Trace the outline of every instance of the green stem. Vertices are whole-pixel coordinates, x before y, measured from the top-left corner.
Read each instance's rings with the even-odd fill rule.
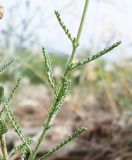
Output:
[[[53,115],[49,115],[49,117],[45,125],[41,134],[34,150],[31,155],[30,154],[29,160],[35,160],[35,158],[38,152],[38,150],[45,137],[47,133],[47,131],[50,127],[51,126],[54,119],[56,115],[52,114]],[[76,44],[80,43],[79,42],[83,27],[86,16],[86,14],[88,6],[89,0],[86,0],[85,3],[82,16],[78,31],[76,40]],[[68,73],[68,65],[72,63],[75,53],[76,53],[77,45],[73,45],[73,48],[72,53],[69,60],[67,67],[64,73],[64,75],[65,77]]]
[[[34,160],[38,151],[39,147],[44,139],[45,138],[47,129],[45,128],[44,128],[38,141],[34,151],[32,153],[29,158],[29,160]]]
[[[88,8],[89,0],[86,0],[85,3],[82,16],[78,31],[76,40],[76,44],[79,44],[80,39],[83,28],[87,13]],[[69,65],[72,61],[76,52],[77,46],[73,46],[73,51],[70,58],[69,63]]]
[[[41,144],[45,138],[47,131],[50,127],[53,121],[53,117],[54,118],[52,114],[51,117],[50,115],[47,121],[44,125],[44,127],[38,141],[33,152],[31,154],[29,158],[29,160],[35,160],[36,155]]]
[[[3,160],[8,160],[8,156],[6,144],[5,137],[5,135],[2,135],[1,139],[0,137],[1,148],[3,156]]]

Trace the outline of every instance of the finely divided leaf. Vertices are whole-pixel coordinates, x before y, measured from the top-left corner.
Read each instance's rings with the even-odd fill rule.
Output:
[[[59,110],[64,100],[64,99],[68,92],[71,84],[71,81],[66,79],[67,78],[62,78],[61,84],[58,90],[56,95],[55,95],[53,104],[49,109],[49,114],[56,114]]]
[[[3,86],[0,86],[0,104],[2,102],[4,95],[4,90]]]
[[[16,91],[20,84],[20,82],[22,78],[20,77],[19,77],[16,84],[15,85],[10,94],[7,100],[4,105],[3,109],[1,110],[0,115],[2,114],[7,104],[8,105],[9,104],[13,97]]]
[[[83,128],[78,129],[77,131],[73,133],[69,136],[63,141],[50,151],[46,153],[43,157],[40,158],[40,160],[43,160],[50,156],[55,152],[61,148],[65,145],[70,142],[75,138],[79,136],[81,135],[79,134],[81,134],[88,129],[81,127]]]
[[[47,72],[48,80],[54,92],[56,92],[56,85],[55,80],[53,76],[53,73],[50,59],[48,54],[43,47],[43,54],[45,59],[45,63]]]
[[[55,11],[55,14],[60,25],[64,31],[65,33],[71,41],[74,46],[78,46],[78,44],[76,44],[76,38],[72,37],[72,36],[69,30],[66,26],[62,20],[60,16],[60,13],[57,11]]]
[[[0,76],[9,66],[10,68],[10,65],[14,63],[15,59],[10,60],[7,64],[6,64],[1,67],[0,68]]]
[[[24,135],[22,132],[21,128],[18,123],[13,113],[8,105],[6,105],[5,108],[5,113],[8,118],[9,121],[12,125],[14,129],[14,130],[17,134],[28,149],[30,149],[29,144],[28,144]]]
[[[25,160],[26,156],[27,152],[28,154],[29,148],[27,148],[26,144],[25,145],[24,143],[22,148],[20,160]],[[26,142],[29,146],[32,144],[32,140],[29,138],[27,138]]]
[[[23,134],[21,130],[21,128],[16,120],[15,116],[14,115],[9,106],[9,103],[13,97],[16,91],[19,86],[21,80],[21,78],[22,77],[18,78],[16,85],[15,85],[10,94],[9,97],[5,103],[3,108],[0,114],[4,113],[2,112],[5,111],[4,114],[7,114],[5,115],[9,118],[8,119],[14,128],[15,131],[20,138],[27,147],[28,149],[29,147],[30,146],[26,143],[26,139]]]
[[[121,44],[120,40],[119,42],[115,43],[109,47],[108,47],[96,54],[91,57],[88,58],[83,60],[76,63],[74,63],[70,65],[69,66],[69,70],[72,70],[81,66],[94,60],[107,53],[115,48],[119,45]]]
[[[22,79],[22,77],[19,77],[15,85],[10,94],[6,103],[9,103],[12,99],[16,91],[19,86]]]
[[[7,130],[7,126],[4,120],[0,118],[0,137],[2,137],[2,135],[6,133],[8,129]]]
[[[16,153],[16,152],[21,151],[26,148],[24,147],[26,146],[25,143],[23,143],[21,144],[16,146],[11,150],[9,154],[9,158]],[[26,140],[26,144],[31,145],[32,143],[32,142],[31,138],[27,138]],[[25,149],[28,151],[28,148]]]
[[[7,100],[4,105],[3,109],[1,110],[0,115],[2,114],[5,109],[6,105],[8,105],[12,99],[16,91],[20,84],[22,78],[20,77],[19,77],[16,84],[15,85],[10,94]]]

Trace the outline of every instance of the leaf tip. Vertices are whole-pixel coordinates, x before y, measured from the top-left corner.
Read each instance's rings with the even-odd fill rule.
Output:
[[[120,45],[122,42],[121,41],[117,41],[116,44],[116,46]]]

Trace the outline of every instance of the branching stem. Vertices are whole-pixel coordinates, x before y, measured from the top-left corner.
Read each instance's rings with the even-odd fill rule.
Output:
[[[68,64],[64,73],[65,78],[66,77],[68,73],[68,68],[69,64],[71,64],[73,60],[74,56],[76,52],[76,48],[77,49],[80,38],[82,31],[84,23],[86,16],[88,6],[89,0],[86,0],[85,3],[82,16],[78,31],[76,41],[76,45],[73,45],[73,48],[72,53],[69,59]],[[43,130],[36,145],[34,150],[31,155],[30,154],[29,160],[35,160],[35,158],[37,154],[38,150],[46,135],[47,131],[50,127],[51,126],[54,119],[56,115],[55,114],[51,114],[50,116],[49,114],[49,117],[45,125],[44,126]]]
[[[82,16],[78,31],[76,40],[76,44],[79,44],[80,39],[83,28],[87,13],[89,1],[90,0],[86,0],[85,3]],[[69,65],[71,63],[73,59],[76,52],[77,46],[73,46],[73,51],[69,60]]]

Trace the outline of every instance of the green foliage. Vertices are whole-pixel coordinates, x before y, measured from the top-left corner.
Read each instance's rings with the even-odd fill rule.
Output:
[[[29,138],[27,138],[26,141],[26,143],[25,142],[21,144],[14,147],[11,151],[9,155],[9,157],[10,157],[16,153],[16,152],[20,151],[20,152],[24,149],[25,150],[24,153],[25,151],[28,152],[27,148],[25,147],[26,145],[25,144],[28,144],[30,146],[31,145],[33,141]]]
[[[113,44],[109,47],[107,47],[103,50],[96,54],[91,57],[92,58],[89,57],[86,59],[80,61],[76,63],[73,63],[69,65],[69,70],[72,70],[77,68],[92,61],[96,59],[109,52],[121,44],[120,40],[119,42],[117,42]]]
[[[78,46],[78,44],[76,42],[76,38],[72,36],[69,30],[66,26],[62,20],[60,16],[60,13],[57,11],[55,11],[55,14],[60,25],[64,31],[65,33],[68,37],[74,46]]]
[[[18,123],[15,117],[10,109],[10,108],[7,104],[5,107],[5,113],[8,118],[9,121],[12,125],[14,129],[14,130],[25,145],[29,150],[30,148],[26,140],[26,138],[25,138],[23,133],[22,132],[21,128]]]
[[[51,63],[48,55],[46,51],[43,49],[44,56],[45,60],[45,64],[47,69],[47,73],[49,81],[50,84],[54,92],[54,98],[53,103],[49,108],[49,116],[46,122],[44,125],[43,129],[35,148],[31,155],[30,154],[29,160],[34,160],[38,151],[39,147],[43,141],[45,137],[48,130],[49,130],[53,123],[54,119],[57,115],[58,111],[59,112],[64,101],[64,99],[68,92],[71,85],[71,80],[69,80],[68,75],[69,72],[74,69],[81,66],[82,65],[90,62],[91,61],[96,59],[115,48],[116,47],[121,43],[119,42],[118,42],[109,47],[106,48],[90,58],[84,60],[74,64],[72,62],[76,52],[79,42],[79,40],[82,30],[86,14],[88,2],[90,1],[86,0],[82,17],[79,28],[78,33],[76,38],[74,38],[72,37],[70,32],[67,28],[63,21],[61,20],[59,12],[55,11],[55,13],[60,25],[63,29],[65,33],[73,45],[72,44],[73,49],[72,50],[72,55],[71,53],[68,63],[67,61],[67,66],[62,76],[60,83],[60,84],[58,87],[55,83],[54,78],[52,74]],[[58,145],[42,157],[41,159],[45,159],[46,158],[62,147],[69,142],[74,138],[79,135],[84,131],[87,129],[81,128],[81,129],[74,133]]]
[[[0,76],[8,67],[9,69],[10,65],[12,65],[14,63],[15,59],[10,60],[7,64],[3,65],[0,69]]]
[[[21,67],[23,71],[23,75],[27,77],[29,78],[27,79],[29,79],[31,83],[36,84],[42,84],[42,83],[47,85],[48,83],[48,81],[46,77],[47,77],[47,71],[46,64],[44,67],[43,63],[44,63],[42,58],[39,55],[36,59],[36,56],[31,56],[31,53],[28,54],[29,57],[27,59],[27,54],[25,53],[26,54],[25,56],[21,58],[22,67]],[[67,55],[61,54],[62,53],[58,54],[50,53],[47,55],[49,55],[53,68],[56,66],[60,68],[61,70],[65,69],[65,67],[67,59]]]
[[[43,53],[45,60],[45,64],[47,72],[48,80],[54,92],[56,92],[56,85],[55,80],[53,76],[53,73],[50,59],[48,54],[43,47]]]
[[[77,68],[96,59],[110,51],[119,45],[122,42],[118,42],[108,47],[94,55],[90,58],[85,59],[76,63],[73,63],[73,61],[77,48],[79,45],[80,36],[82,32],[83,26],[85,19],[89,0],[86,0],[85,3],[83,12],[80,24],[77,35],[74,39],[69,30],[61,19],[59,12],[55,11],[55,14],[57,18],[60,25],[64,31],[68,38],[72,43],[72,52],[66,65],[66,67],[59,83],[59,85],[56,84],[53,74],[53,72],[50,59],[48,54],[43,47],[43,53],[45,61],[45,67],[48,78],[49,84],[50,84],[52,89],[53,89],[54,97],[52,105],[49,108],[49,114],[47,120],[44,124],[42,130],[42,131],[36,144],[35,145],[34,149],[32,150],[30,146],[32,144],[32,140],[30,138],[26,138],[23,133],[21,128],[18,123],[12,111],[10,106],[10,102],[14,96],[15,93],[20,84],[21,78],[18,79],[16,84],[12,90],[8,98],[4,104],[0,116],[3,117],[1,116],[8,118],[8,120],[12,125],[16,133],[23,143],[18,146],[15,146],[10,153],[9,157],[10,157],[18,151],[20,151],[21,155],[20,154],[20,159],[23,160],[25,159],[27,153],[29,153],[29,159],[27,160],[35,160],[40,146],[47,134],[47,132],[52,126],[54,119],[57,115],[61,108],[65,98],[71,86],[71,81],[68,74],[72,70]],[[54,148],[43,156],[40,160],[45,159],[61,148],[68,143],[85,131],[87,129],[82,127],[68,137]],[[0,119],[0,136],[2,137],[7,131],[6,125],[2,119]],[[0,74],[15,61],[13,60],[12,59],[9,63],[1,67],[0,72]],[[2,86],[0,88],[0,102],[2,101],[4,93],[4,90]],[[40,74],[38,75],[38,72],[33,72],[40,77],[39,78],[43,79]],[[31,69],[31,68],[27,63],[26,65]],[[4,158],[4,154],[3,152],[3,156]]]
[[[2,101],[4,96],[4,90],[3,86],[0,86],[0,105]]]
[[[21,158],[20,156],[21,160],[24,160],[26,156],[26,155],[30,150],[31,149],[27,146],[30,146],[32,144],[32,140],[29,138],[27,138],[25,142],[22,144],[21,153]]]
[[[49,109],[49,115],[56,114],[57,114],[58,110],[59,111],[61,106],[62,106],[64,99],[68,92],[70,87],[71,81],[66,79],[67,78],[62,77],[62,80],[59,88],[56,94],[55,95],[53,104]]]
[[[14,130],[17,134],[23,143],[23,147],[24,145],[22,152],[27,153],[24,151],[30,150],[29,142],[29,138],[27,142],[27,140],[22,132],[21,128],[18,123],[14,115],[9,106],[9,104],[12,99],[13,98],[16,91],[19,86],[21,79],[22,78],[18,78],[16,85],[15,85],[10,94],[7,100],[4,105],[3,110],[2,108],[1,114],[7,115],[5,116],[9,119],[8,120],[12,125],[14,129]],[[4,123],[3,124],[4,126]]]
[[[41,160],[45,159],[50,156],[55,152],[61,148],[65,145],[72,141],[73,139],[79,136],[81,135],[79,134],[81,134],[88,129],[81,127],[83,128],[78,129],[77,131],[73,133],[69,136],[63,141],[50,151],[45,154],[45,155],[40,158]]]
[[[10,94],[6,102],[5,103],[3,108],[0,114],[2,114],[7,105],[9,104],[13,97],[16,91],[19,86],[21,80],[21,76],[20,78],[18,78],[16,85],[15,85]]]
[[[16,91],[19,86],[22,79],[21,77],[19,78],[18,79],[16,85],[15,85],[10,94],[7,101],[6,100],[6,104],[10,104],[9,103],[12,99]]]
[[[0,137],[2,137],[2,135],[6,133],[8,129],[7,130],[7,126],[3,119],[0,119]]]

